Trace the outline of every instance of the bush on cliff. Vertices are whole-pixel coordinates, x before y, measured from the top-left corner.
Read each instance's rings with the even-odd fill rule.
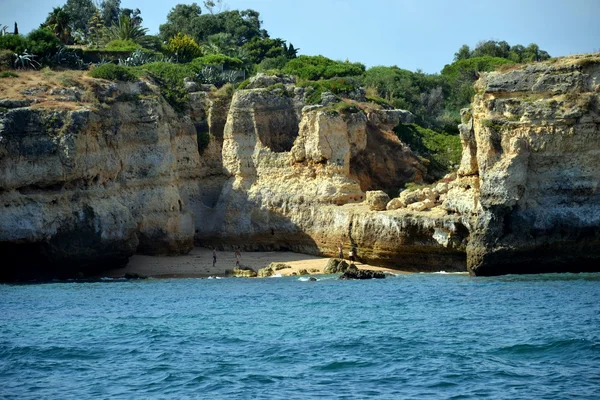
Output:
[[[460,139],[458,135],[437,132],[429,129],[423,128],[416,124],[406,125],[400,124],[394,129],[397,136],[415,152],[429,161],[428,172],[434,178],[438,179],[442,177],[451,170],[457,167],[461,161],[462,149]]]
[[[137,80],[136,75],[132,72],[130,68],[116,65],[111,63],[94,68],[89,74],[93,77],[96,78],[109,80],[114,81],[133,81]]]
[[[191,62],[191,66],[198,72],[200,72],[204,66],[211,65],[222,65],[224,70],[244,70],[244,62],[237,58],[231,57],[221,54],[214,54],[196,58]]]
[[[307,104],[319,104],[321,100],[321,94],[328,91],[337,95],[338,94],[347,93],[355,90],[360,86],[353,78],[337,78],[333,79],[316,81],[301,81],[297,83],[299,87],[313,88],[313,92],[309,94],[306,100]]]
[[[298,76],[304,79],[310,80],[329,79],[335,77],[358,76],[365,72],[365,66],[360,63],[340,62],[318,55],[320,56],[303,56],[290,60],[283,69],[284,73]]]
[[[512,65],[515,63],[507,59],[487,56],[463,59],[447,65],[442,69],[441,76],[448,82],[449,90],[446,100],[446,108],[452,110],[458,110],[469,105],[475,93],[473,88],[473,84],[478,78],[478,73],[493,71],[504,65]]]
[[[160,88],[163,96],[175,110],[182,112],[185,108],[188,97],[187,92],[184,87],[184,78],[194,78],[196,73],[190,64],[178,64],[163,62],[154,62],[138,67],[134,67],[134,71],[141,76],[147,76],[156,81]]]

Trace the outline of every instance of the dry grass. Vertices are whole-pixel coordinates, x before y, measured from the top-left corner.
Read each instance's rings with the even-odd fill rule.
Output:
[[[19,78],[0,79],[0,98],[6,98],[18,100],[25,99],[30,99],[36,101],[32,106],[36,108],[56,108],[77,109],[97,102],[92,90],[92,86],[93,78],[87,77],[87,71],[62,70],[52,70],[47,67],[39,71],[27,70],[21,70],[17,71]],[[66,88],[71,87],[76,87],[83,92],[81,101],[75,102],[57,101],[58,95],[50,95],[51,89]],[[28,95],[26,91],[33,91]]]

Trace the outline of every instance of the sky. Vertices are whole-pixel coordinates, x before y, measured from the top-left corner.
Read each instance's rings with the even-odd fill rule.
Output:
[[[454,54],[464,43],[472,48],[481,40],[505,40],[511,45],[536,43],[553,57],[600,51],[600,0],[224,0],[229,9],[254,9],[260,13],[263,26],[273,38],[281,38],[299,48],[299,54],[314,55],[320,54],[335,60],[346,60],[362,62],[368,67],[379,65],[394,66],[414,71],[418,69],[428,73],[436,73],[453,60]],[[12,31],[14,21],[18,22],[20,33],[26,33],[38,27],[53,7],[63,5],[67,0],[0,0],[0,25],[8,25]],[[180,0],[122,0],[121,7],[141,9],[145,27],[153,34],[157,34],[159,25],[166,22],[168,11],[177,4],[192,2]]]

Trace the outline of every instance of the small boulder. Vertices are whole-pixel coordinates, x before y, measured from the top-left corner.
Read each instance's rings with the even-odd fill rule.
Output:
[[[316,281],[318,280],[314,277],[311,277],[310,276],[309,281]]]
[[[273,262],[269,264],[268,268],[269,268],[274,271],[280,271],[278,270],[293,268],[289,265],[284,263]]]
[[[349,267],[348,263],[344,260],[337,258],[333,258],[328,261],[328,262],[324,269],[324,273],[327,274],[332,274],[341,273],[345,272],[348,268]]]
[[[338,278],[344,280],[356,279],[360,280],[369,279],[385,279],[385,274],[379,271],[367,270],[349,269],[342,275]]]
[[[270,267],[266,267],[258,270],[257,275],[257,277],[261,278],[264,277],[268,277],[273,275],[273,271]]]
[[[298,271],[298,275],[309,275],[309,273],[306,269],[302,269]]]
[[[184,78],[184,87],[186,91],[190,93],[199,91],[199,85],[194,81],[190,78]]]
[[[253,268],[241,266],[238,268],[234,268],[232,272],[233,276],[238,277],[255,277],[257,276],[257,272],[252,269]]]
[[[384,192],[379,190],[377,191],[366,191],[366,201],[369,206],[370,210],[377,211],[382,211],[386,210],[387,205],[390,200],[388,195]]]
[[[388,210],[394,210],[406,207],[406,206],[403,201],[399,198],[394,198],[387,203],[386,208]]]
[[[407,208],[412,211],[422,211],[426,209],[426,205],[421,201],[419,201],[408,205]]]

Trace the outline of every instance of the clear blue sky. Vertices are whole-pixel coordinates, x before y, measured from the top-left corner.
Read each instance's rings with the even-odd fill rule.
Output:
[[[534,42],[553,56],[600,51],[600,0],[224,0],[230,9],[253,9],[260,12],[264,27],[272,37],[280,37],[300,48],[300,54],[314,55],[321,54],[333,59],[359,61],[370,67],[376,65],[394,65],[411,70],[421,69],[429,73],[439,72],[445,64],[452,62],[454,54],[463,43],[473,47],[480,40],[504,40],[511,44],[527,45]],[[64,4],[67,0],[0,0],[0,24],[12,26],[16,20],[24,34],[40,25],[52,7]],[[145,27],[157,34],[159,25],[165,22],[169,10],[178,3],[192,3],[180,0],[122,0],[122,7],[141,9]]]

